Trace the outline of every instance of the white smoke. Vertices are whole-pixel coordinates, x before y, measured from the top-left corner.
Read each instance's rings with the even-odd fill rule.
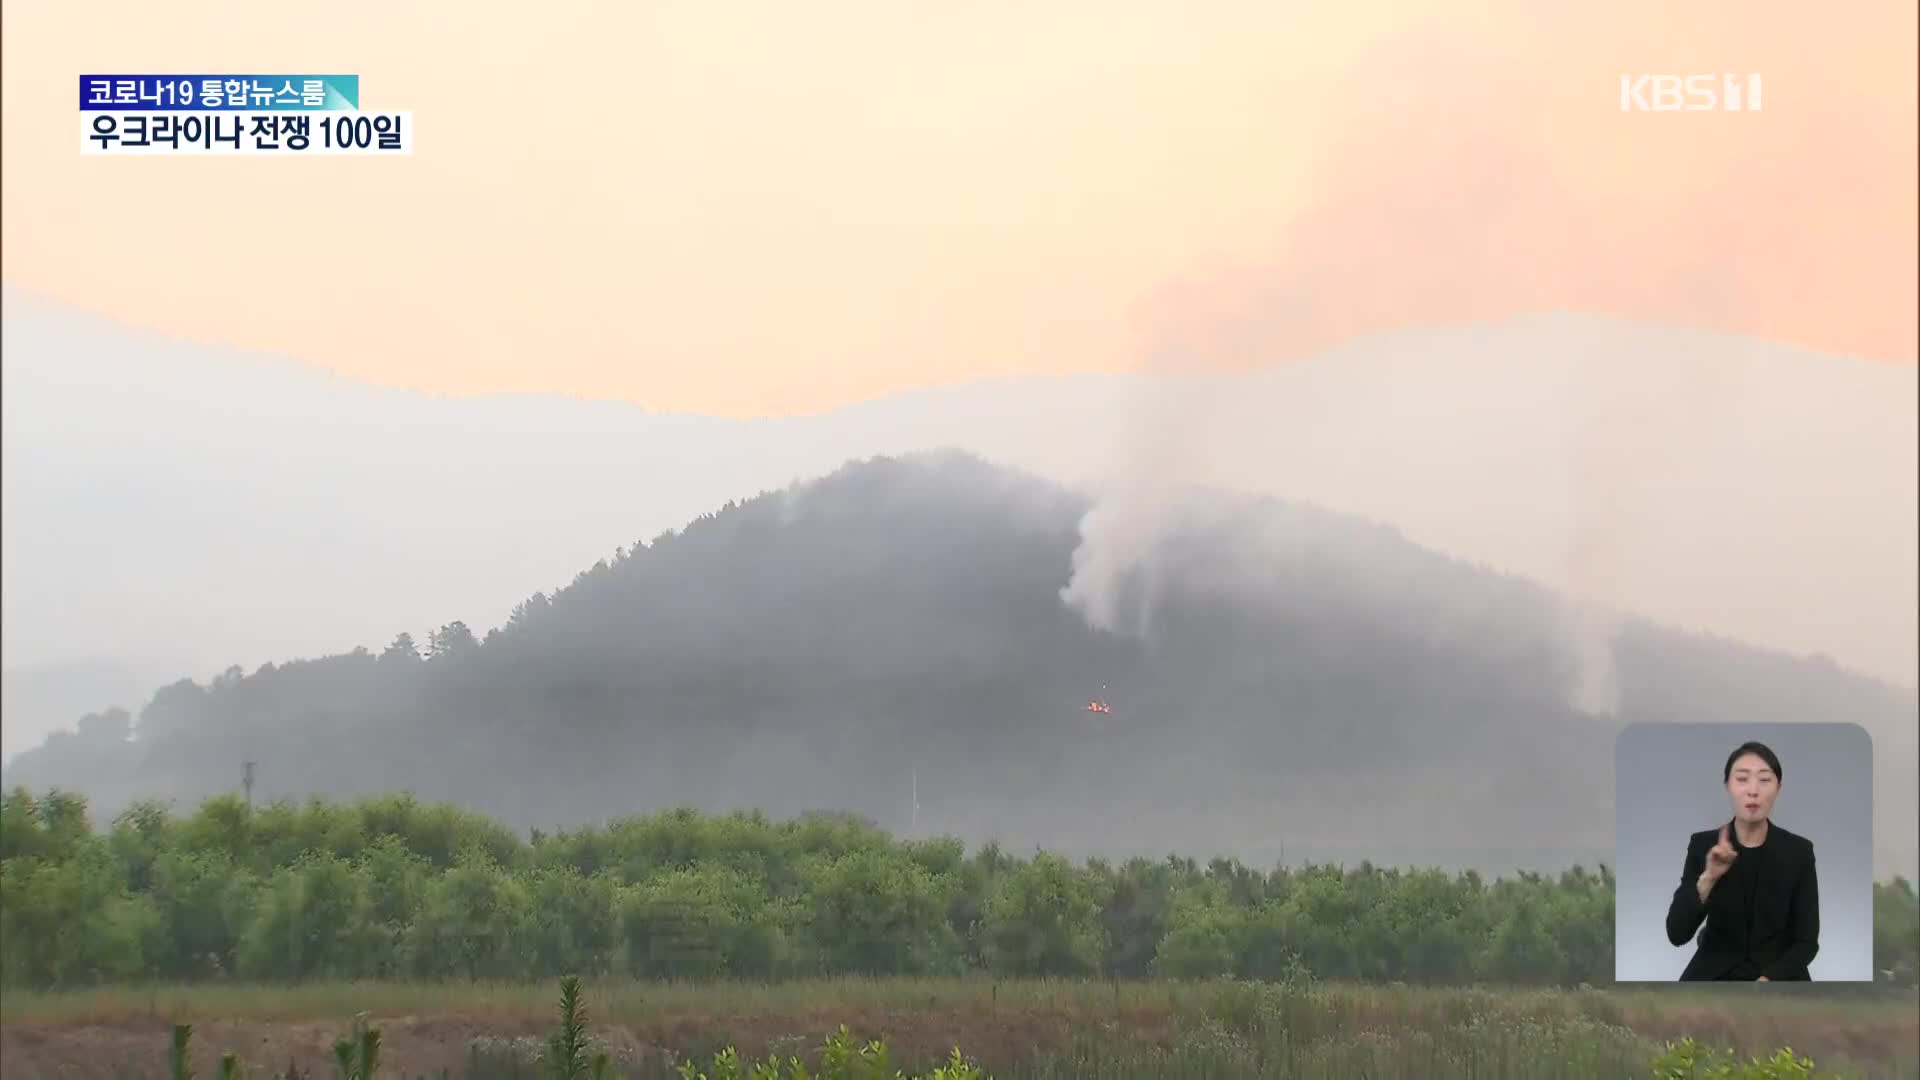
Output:
[[[1140,637],[1150,636],[1155,602],[1165,580],[1166,563],[1161,550],[1200,508],[1185,485],[1205,470],[1198,456],[1202,439],[1195,437],[1218,408],[1218,382],[1204,379],[1161,378],[1142,385],[1136,398],[1119,409],[1113,470],[1100,485],[1101,493],[1079,524],[1080,543],[1072,554],[1072,574],[1060,594],[1062,601],[1097,631]]]
[[[1392,528],[1310,507],[1164,482],[1124,485],[1099,499],[1083,517],[1062,602],[1095,630],[1153,641],[1156,614],[1173,590],[1240,606],[1290,607],[1307,615],[1367,619],[1446,648],[1468,647],[1494,656],[1532,655],[1565,674],[1567,706],[1589,716],[1614,716],[1620,705],[1621,687],[1613,650],[1621,619],[1608,609],[1417,548]]]
[[[1158,556],[1178,522],[1175,490],[1169,485],[1133,486],[1103,497],[1083,516],[1079,526],[1080,542],[1072,554],[1072,574],[1060,593],[1062,601],[1094,629],[1111,634],[1145,637],[1150,635],[1155,600],[1163,579],[1164,561]]]
[[[1562,604],[1558,613],[1559,644],[1573,667],[1568,693],[1568,703],[1574,710],[1590,716],[1613,717],[1620,707],[1621,689],[1613,645],[1621,623],[1617,616],[1594,606],[1567,601]]]

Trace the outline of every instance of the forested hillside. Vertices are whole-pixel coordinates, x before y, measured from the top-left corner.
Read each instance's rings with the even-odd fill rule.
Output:
[[[531,597],[505,626],[479,633],[455,620],[417,640],[167,687],[134,716],[102,714],[13,762],[4,783],[82,792],[107,817],[141,797],[195,800],[239,789],[243,762],[256,762],[256,798],[356,797],[405,789],[492,815],[517,828],[551,828],[685,805],[711,811],[852,812],[885,827],[1091,855],[1218,850],[1258,862],[1328,858],[1481,867],[1594,865],[1611,849],[1613,735],[1628,720],[1859,721],[1875,734],[1880,759],[1913,761],[1914,697],[1832,667],[1628,622],[1595,631],[1534,585],[1433,555],[1380,526],[1292,504],[1197,497],[1140,514],[1090,507],[1077,495],[959,454],[855,463],[815,484],[753,498],[616,553],[552,594]],[[1899,853],[1913,850],[1912,786],[1880,784],[1876,846]]]

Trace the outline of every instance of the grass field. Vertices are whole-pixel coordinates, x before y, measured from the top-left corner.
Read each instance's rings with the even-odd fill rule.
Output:
[[[626,1076],[666,1076],[672,1057],[705,1059],[728,1045],[749,1056],[805,1054],[842,1023],[862,1038],[885,1038],[896,1064],[912,1070],[942,1059],[955,1046],[997,1076],[1598,1077],[1644,1076],[1665,1042],[1686,1037],[1756,1056],[1787,1046],[1842,1076],[1920,1078],[1920,994],[1872,987],[1736,986],[1709,990],[1675,987],[1555,991],[1338,985],[1293,986],[1235,983],[924,980],[893,978],[784,983],[588,983],[584,994],[593,1029]],[[387,1075],[506,1076],[554,1025],[554,985],[320,983],[285,987],[221,985],[100,988],[66,993],[8,991],[0,995],[0,1059],[8,1076],[161,1076],[172,1023],[192,1023],[203,1076],[230,1049],[267,1077],[294,1061],[325,1076],[333,1044],[362,1012],[382,1031]]]

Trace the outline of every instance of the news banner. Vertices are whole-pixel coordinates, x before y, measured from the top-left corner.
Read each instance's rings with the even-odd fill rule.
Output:
[[[248,75],[81,75],[79,79],[82,153],[104,154],[412,155],[413,135],[411,110],[361,111],[358,75]]]

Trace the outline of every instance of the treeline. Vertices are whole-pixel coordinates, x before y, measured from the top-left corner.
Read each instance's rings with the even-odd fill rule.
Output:
[[[1072,863],[1046,852],[1020,858],[989,844],[969,854],[957,839],[899,840],[855,818],[820,814],[776,822],[759,813],[715,817],[684,809],[526,839],[493,821],[448,805],[425,805],[408,796],[250,808],[236,796],[214,797],[183,818],[152,802],[135,806],[97,832],[79,796],[14,790],[0,807],[0,974],[7,985],[62,986],[131,979],[530,978],[618,973],[647,978],[990,973],[1001,976],[1316,978],[1561,985],[1612,979],[1613,877],[1607,868],[1489,880],[1476,874],[1324,865],[1263,871],[1226,859]],[[1908,881],[1878,886],[1874,950],[1884,978],[1912,983],[1920,950],[1920,903]]]
[[[403,789],[485,813],[521,831],[690,805],[713,813],[753,805],[782,820],[815,809],[849,810],[902,829],[918,794],[935,829],[1024,851],[1114,852],[1114,821],[1128,822],[1127,850],[1231,853],[1263,867],[1306,852],[1279,824],[1314,817],[1317,855],[1366,849],[1387,862],[1525,865],[1547,850],[1590,865],[1606,857],[1613,790],[1606,771],[1561,769],[1568,757],[1609,760],[1622,725],[1688,715],[1763,724],[1829,715],[1862,724],[1887,762],[1914,759],[1915,696],[1820,664],[1627,621],[1610,643],[1622,696],[1610,719],[1573,708],[1582,654],[1569,646],[1561,600],[1536,585],[1418,547],[1388,528],[1299,504],[1225,497],[1179,504],[1158,523],[1170,531],[1106,592],[1128,633],[1099,632],[1061,593],[1075,578],[1086,496],[960,455],[859,462],[814,483],[729,505],[677,531],[620,549],[553,593],[531,595],[500,628],[445,625],[339,655],[283,661],[163,688],[134,712],[106,710],[5,763],[0,788],[84,790],[104,821],[145,797],[187,806],[230,789],[247,760],[276,797],[360,798]],[[1914,845],[1912,785],[1889,773],[1879,778],[1881,842]],[[1319,815],[1326,790],[1369,790],[1365,813]],[[1415,778],[1453,773],[1487,777],[1487,785],[1433,787]],[[1699,762],[1700,783],[1719,783],[1718,760]],[[1369,849],[1389,822],[1398,851]],[[1083,710],[1094,695],[1114,706],[1109,714]],[[1179,813],[1138,815],[1138,806],[1180,807]]]

